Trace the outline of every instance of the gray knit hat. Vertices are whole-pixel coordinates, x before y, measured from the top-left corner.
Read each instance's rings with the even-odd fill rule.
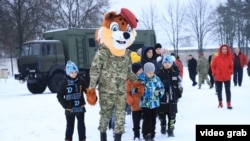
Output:
[[[149,62],[148,62],[144,64],[144,70],[143,68],[144,73],[155,72],[155,65],[153,63]]]

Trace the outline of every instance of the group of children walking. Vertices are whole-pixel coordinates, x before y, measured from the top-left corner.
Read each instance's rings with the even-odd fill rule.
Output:
[[[140,140],[140,122],[142,119],[142,135],[145,141],[153,141],[155,136],[156,123],[157,117],[159,117],[161,126],[161,134],[168,134],[169,137],[174,136],[174,130],[176,119],[177,107],[178,99],[181,97],[183,89],[182,87],[181,78],[178,70],[174,69],[173,64],[174,62],[172,56],[166,55],[162,60],[162,67],[155,74],[155,66],[152,62],[148,62],[141,66],[141,63],[136,63],[132,64],[132,68],[133,72],[137,75],[138,79],[142,84],[144,88],[144,93],[139,93],[142,92],[137,90],[137,93],[133,93],[134,91],[132,86],[132,91],[128,90],[127,97],[127,104],[131,105],[132,111],[132,115],[134,136],[134,140]]]
[[[161,134],[168,134],[168,136],[174,136],[174,127],[176,120],[177,106],[178,100],[182,94],[182,86],[179,71],[174,69],[173,64],[173,59],[169,54],[162,59],[162,67],[155,74],[156,68],[155,64],[148,62],[143,65],[140,63],[132,63],[132,70],[136,75],[138,80],[137,84],[135,83],[127,82],[127,94],[126,99],[127,103],[131,106],[133,124],[134,140],[139,140],[141,137],[141,133],[145,141],[153,141],[155,136],[156,123],[157,117],[159,117],[161,126]],[[81,78],[78,74],[78,69],[74,62],[68,61],[65,68],[66,74],[65,80],[61,84],[57,96],[59,102],[65,110],[66,122],[66,126],[65,141],[72,141],[72,137],[73,135],[75,118],[77,118],[78,128],[79,141],[86,141],[86,135],[84,119],[85,109],[85,100],[83,95],[88,87],[87,82]],[[142,119],[142,126],[140,126],[140,122]]]

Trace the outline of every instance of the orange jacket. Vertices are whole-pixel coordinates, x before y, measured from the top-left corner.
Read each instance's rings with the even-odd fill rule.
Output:
[[[127,83],[127,89],[126,102],[131,106],[131,110],[133,111],[137,111],[141,110],[140,105],[140,99],[143,94],[144,93],[137,93],[133,95],[132,96],[131,90],[133,86],[134,85],[130,82],[132,81],[127,80],[126,85]]]

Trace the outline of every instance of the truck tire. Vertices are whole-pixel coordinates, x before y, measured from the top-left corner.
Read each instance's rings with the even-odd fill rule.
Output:
[[[49,90],[53,93],[57,93],[60,83],[64,78],[65,77],[65,73],[61,72],[57,72],[53,74],[48,82],[48,86]]]
[[[28,83],[27,81],[27,87],[29,91],[33,94],[40,94],[44,92],[46,88],[46,84],[44,83],[37,83],[39,82],[35,83]]]

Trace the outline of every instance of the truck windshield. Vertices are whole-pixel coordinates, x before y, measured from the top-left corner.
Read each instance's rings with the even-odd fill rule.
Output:
[[[28,56],[35,55],[39,55],[40,53],[41,44],[37,43],[30,43],[28,44],[24,44],[22,47],[22,51],[21,56]]]

